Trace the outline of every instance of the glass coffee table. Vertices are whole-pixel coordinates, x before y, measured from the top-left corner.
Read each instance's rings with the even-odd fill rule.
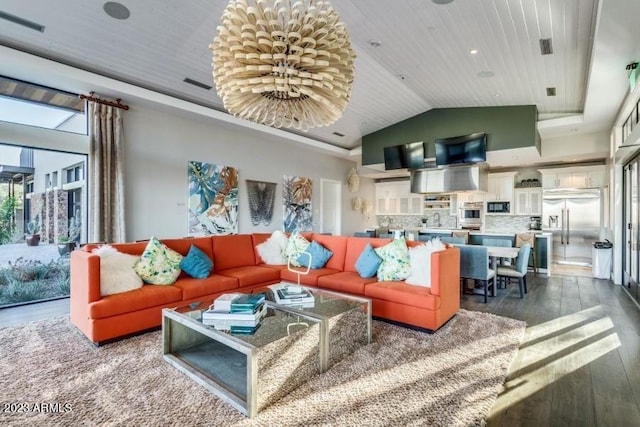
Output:
[[[320,360],[322,373],[335,363],[361,346],[371,343],[371,299],[312,287],[302,286],[287,282],[282,282],[256,291],[254,293],[264,293],[270,305],[285,309],[320,320]],[[313,296],[315,301],[312,305],[292,302],[287,304],[277,303],[274,293],[278,290],[289,286],[302,288]]]
[[[166,361],[246,415],[252,417],[267,406],[282,398],[322,370],[322,355],[326,352],[322,338],[323,319],[296,310],[267,303],[267,313],[254,335],[233,334],[218,330],[202,323],[202,312],[207,310],[212,300],[171,309],[162,309],[163,356]]]

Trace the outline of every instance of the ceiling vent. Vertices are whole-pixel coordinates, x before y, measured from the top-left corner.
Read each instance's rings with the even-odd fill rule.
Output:
[[[552,41],[551,37],[546,39],[541,39],[539,40],[541,53],[543,55],[548,55],[553,53]]]
[[[189,78],[186,78],[182,81],[184,82],[195,86],[206,90],[211,90],[212,88],[212,86],[206,84]]]
[[[3,11],[0,11],[0,18],[8,21],[25,27],[42,33],[44,32],[45,26],[39,24],[14,15],[9,14]]]
[[[554,87],[548,87],[547,86],[546,91],[547,96],[556,96],[556,88]]]

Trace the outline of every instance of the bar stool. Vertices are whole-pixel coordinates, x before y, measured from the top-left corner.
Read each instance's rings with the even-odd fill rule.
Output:
[[[521,233],[516,235],[515,247],[521,248],[524,243],[529,243],[531,247],[530,256],[530,260],[532,260],[534,275],[537,275],[537,266],[535,246],[535,233]],[[529,263],[526,264],[529,265]]]

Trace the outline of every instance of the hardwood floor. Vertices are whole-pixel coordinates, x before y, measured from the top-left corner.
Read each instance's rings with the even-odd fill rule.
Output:
[[[640,311],[620,286],[613,285],[610,281],[575,275],[535,276],[528,274],[528,294],[520,300],[517,285],[511,284],[508,289],[499,289],[497,295],[484,304],[481,296],[466,295],[462,297],[462,308],[481,311],[523,320],[528,323],[525,338],[510,369],[504,390],[495,403],[487,425],[494,426],[640,426]],[[0,325],[5,326],[62,315],[69,312],[69,299],[63,299],[45,303],[0,310]]]
[[[43,320],[63,315],[69,313],[70,309],[69,302],[69,297],[56,300],[31,304],[15,307],[0,309],[0,326],[11,326],[32,321]]]
[[[525,338],[510,369],[504,391],[497,399],[488,422],[488,426],[640,426],[640,311],[620,286],[613,285],[610,281],[574,275],[536,276],[529,274],[527,278],[529,293],[520,300],[517,285],[511,285],[508,290],[500,289],[496,297],[490,299],[488,304],[484,304],[479,296],[463,296],[462,308],[481,311],[523,320],[528,323]]]

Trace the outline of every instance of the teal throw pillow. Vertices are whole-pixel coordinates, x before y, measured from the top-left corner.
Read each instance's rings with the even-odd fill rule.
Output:
[[[368,242],[365,248],[358,258],[356,262],[355,267],[357,271],[362,278],[370,278],[374,277],[377,273],[377,271],[382,262],[381,258],[377,255],[375,251]]]
[[[324,267],[333,254],[333,252],[327,249],[317,242],[316,241],[312,241],[305,251],[311,255],[311,262],[309,266],[309,257],[304,253],[300,254],[297,260],[297,263],[304,267],[309,267],[312,269],[319,269]]]
[[[179,264],[181,270],[188,274],[190,276],[197,279],[203,279],[208,277],[213,267],[213,261],[204,252],[194,245],[191,245],[188,253],[184,259]]]

